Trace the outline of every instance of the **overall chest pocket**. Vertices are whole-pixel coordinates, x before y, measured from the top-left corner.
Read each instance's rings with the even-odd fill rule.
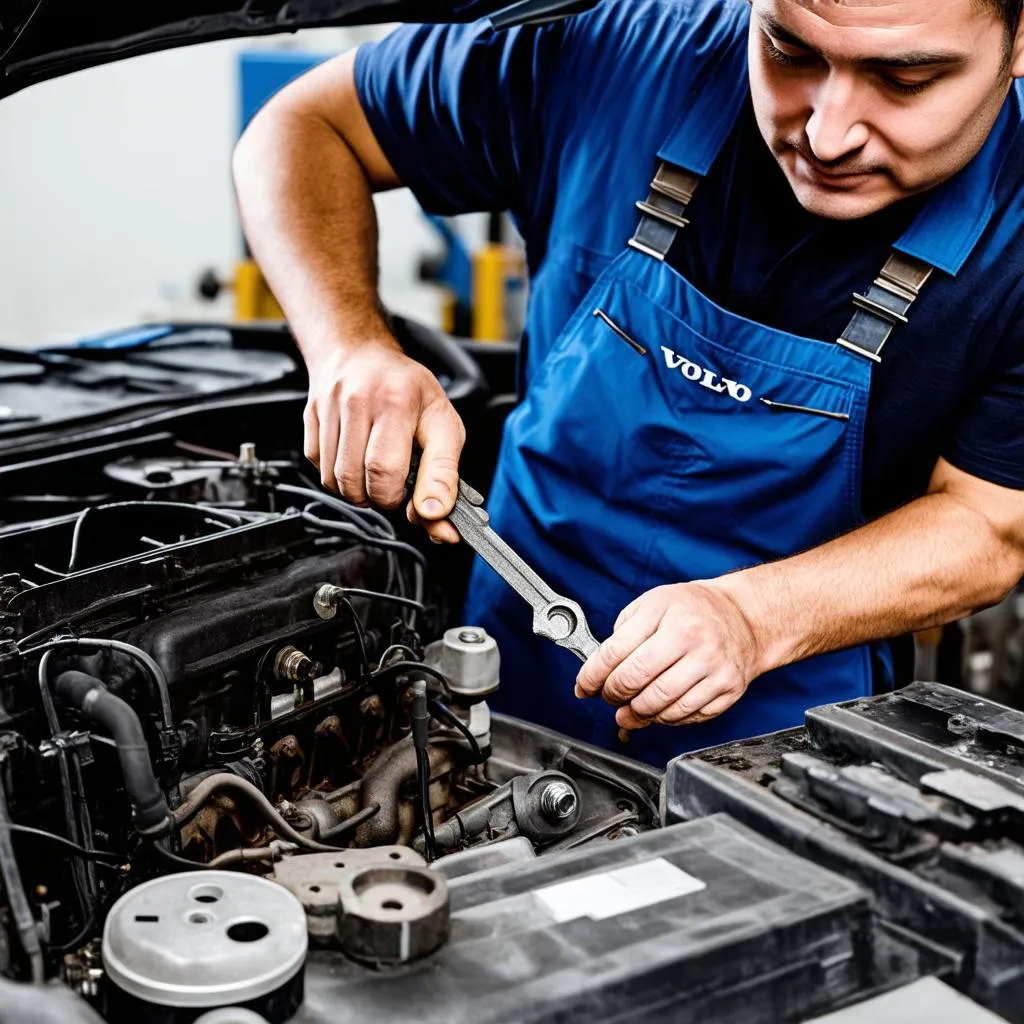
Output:
[[[807,346],[827,346],[738,320],[736,337],[710,338],[692,328],[685,317],[667,309],[629,281],[611,279],[594,287],[541,366],[521,413],[520,445],[531,450],[558,483],[586,490],[613,506],[657,513],[664,522],[696,532],[710,544],[748,538],[760,555],[784,554],[842,530],[859,517],[859,456],[863,414],[852,385],[809,367]],[[766,552],[764,536],[780,537],[778,552]]]

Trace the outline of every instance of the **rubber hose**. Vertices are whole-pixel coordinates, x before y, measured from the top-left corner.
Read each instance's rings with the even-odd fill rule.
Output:
[[[149,751],[138,716],[128,704],[108,691],[99,679],[79,671],[65,671],[56,679],[55,691],[62,701],[80,710],[92,721],[104,727],[114,740],[121,766],[125,786],[132,804],[137,829],[145,834],[159,831],[168,824],[169,812],[167,801],[156,779]]]

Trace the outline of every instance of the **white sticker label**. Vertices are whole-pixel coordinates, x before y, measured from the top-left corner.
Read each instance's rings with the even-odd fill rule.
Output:
[[[547,887],[536,892],[536,898],[558,923],[588,917],[594,920],[602,920],[706,889],[704,882],[678,868],[662,857],[629,866]]]

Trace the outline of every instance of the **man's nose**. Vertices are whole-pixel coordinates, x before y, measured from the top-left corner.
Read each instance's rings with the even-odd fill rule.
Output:
[[[811,99],[812,113],[805,129],[810,147],[815,157],[823,164],[835,163],[861,149],[868,142],[869,132],[861,117],[861,109],[855,76],[833,69],[820,81]]]

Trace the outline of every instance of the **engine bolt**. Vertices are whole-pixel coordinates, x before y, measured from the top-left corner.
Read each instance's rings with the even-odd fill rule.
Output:
[[[475,629],[462,629],[458,635],[458,640],[463,643],[470,644],[482,644],[486,642],[486,636],[482,631]]]
[[[239,452],[239,462],[248,465],[254,465],[256,462],[256,447],[254,443],[250,442],[245,442],[241,444]]]
[[[540,806],[542,813],[551,820],[564,820],[572,816],[577,810],[577,795],[573,788],[565,782],[556,781],[547,785],[541,793]]]

